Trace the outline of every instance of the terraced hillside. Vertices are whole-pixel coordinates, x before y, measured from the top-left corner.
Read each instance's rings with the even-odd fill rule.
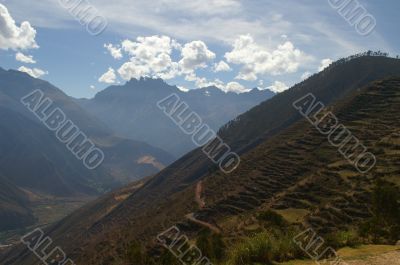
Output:
[[[133,264],[129,250],[139,243],[155,251],[155,236],[176,223],[186,235],[195,238],[203,228],[202,223],[218,228],[224,241],[229,245],[246,236],[249,230],[257,230],[261,225],[256,216],[262,211],[272,209],[284,216],[287,221],[306,227],[310,226],[322,233],[349,227],[370,216],[371,194],[376,179],[381,178],[399,186],[398,173],[399,138],[400,122],[396,117],[400,107],[400,79],[393,78],[377,82],[367,87],[358,86],[369,79],[370,70],[356,75],[365,77],[362,82],[358,79],[338,98],[329,107],[339,119],[377,158],[377,165],[367,174],[360,174],[313,126],[290,109],[293,101],[310,92],[307,82],[290,90],[284,105],[279,110],[288,112],[285,126],[272,127],[257,137],[256,144],[241,156],[241,166],[228,176],[209,165],[199,149],[191,152],[148,181],[95,221],[82,218],[82,212],[76,212],[48,231],[50,235],[78,264]],[[9,264],[35,264],[35,260],[25,248],[16,248],[0,261]],[[383,60],[388,60],[391,74],[398,60],[378,58],[376,64],[379,69]],[[242,150],[250,142],[253,127],[248,126],[247,140],[236,145]],[[202,179],[201,193],[206,207],[199,207],[197,182]],[[331,69],[320,74],[330,77],[337,70]],[[95,206],[100,207],[112,198],[108,196]],[[373,69],[373,62],[367,57],[368,69]],[[239,122],[249,124],[242,118]],[[265,137],[272,129],[274,133]],[[264,115],[269,119],[272,113]]]
[[[338,118],[377,158],[376,166],[366,174],[361,173],[351,164],[327,141],[327,137],[321,134],[305,120],[293,126],[278,136],[264,143],[243,157],[243,166],[228,177],[217,173],[203,181],[207,191],[206,202],[208,209],[198,211],[197,216],[205,220],[220,220],[228,216],[245,214],[252,221],[252,211],[257,212],[267,209],[274,209],[290,220],[301,222],[306,226],[310,226],[324,233],[345,228],[370,216],[371,194],[376,179],[379,178],[400,186],[399,172],[400,138],[399,132],[400,122],[396,116],[400,108],[400,79],[391,79],[376,83],[346,98],[332,107]],[[235,237],[241,230],[241,223],[235,227],[230,227],[225,232]],[[224,221],[219,225],[224,227]],[[237,188],[232,190],[232,186]]]

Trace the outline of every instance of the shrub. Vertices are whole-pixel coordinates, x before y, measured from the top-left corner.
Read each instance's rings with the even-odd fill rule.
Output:
[[[372,210],[373,217],[361,225],[359,231],[362,236],[369,239],[374,243],[390,243],[394,244],[399,239],[400,233],[400,194],[399,189],[392,184],[381,180],[378,180],[374,189],[372,196],[373,201]]]
[[[164,250],[164,251],[160,257],[157,264],[164,265],[179,265],[181,264],[179,260],[168,250]]]
[[[136,264],[139,265],[143,264],[144,261],[145,263],[145,257],[144,252],[142,247],[139,243],[135,242],[132,242],[128,249],[127,257],[128,255],[128,260],[131,264],[136,265]]]
[[[268,225],[276,227],[281,227],[279,228],[285,227],[288,225],[284,218],[282,216],[275,212],[271,210],[269,210],[259,213],[257,218],[260,220],[268,223]]]
[[[329,234],[325,237],[326,241],[326,244],[336,249],[341,248],[347,246],[352,247],[356,247],[356,246],[361,244],[360,238],[358,232],[354,230],[348,230],[346,231],[340,231],[333,233]]]

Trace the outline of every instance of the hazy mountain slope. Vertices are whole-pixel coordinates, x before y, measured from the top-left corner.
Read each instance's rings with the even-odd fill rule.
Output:
[[[116,130],[122,136],[146,142],[168,151],[178,157],[195,148],[189,136],[185,135],[163,112],[158,109],[156,103],[160,100],[165,98],[173,93],[177,94],[180,98],[188,104],[190,109],[198,113],[205,123],[215,130],[238,115],[248,110],[252,107],[273,96],[274,94],[268,90],[262,91],[255,89],[247,93],[238,94],[234,93],[225,93],[215,87],[211,87],[183,92],[174,86],[170,86],[160,79],[134,79],[121,86],[112,86],[97,94],[94,99],[77,101],[81,106],[101,120],[110,127]]]
[[[346,226],[349,221],[356,221],[368,217],[359,201],[368,202],[368,193],[373,180],[359,175],[340,155],[308,122],[302,120],[297,123],[293,122],[277,134],[261,141],[242,156],[242,162],[239,168],[229,175],[218,172],[199,150],[191,152],[155,176],[106,215],[95,223],[82,220],[77,213],[72,215],[50,230],[50,234],[77,262],[81,261],[87,264],[100,264],[126,258],[123,253],[134,241],[150,243],[158,233],[171,225],[179,223],[183,230],[188,234],[201,228],[186,220],[185,216],[194,212],[193,217],[209,223],[216,223],[223,228],[224,236],[234,237],[241,227],[224,222],[229,218],[239,214],[252,220],[252,212],[272,207],[281,210],[299,209],[296,213],[307,222],[317,228]],[[348,84],[352,88],[336,104],[334,108],[341,122],[345,123],[358,138],[376,154],[380,164],[374,170],[374,174],[386,169],[385,177],[390,180],[398,167],[396,160],[396,135],[390,136],[393,132],[398,131],[400,126],[395,116],[399,109],[399,80],[392,80],[362,90],[354,84]],[[373,66],[375,59],[378,66],[386,61],[387,65],[381,65],[381,76],[390,75],[400,66],[399,62],[388,58],[360,58]],[[195,185],[200,179],[204,180],[204,193],[207,209],[199,211],[195,198]],[[307,80],[302,87],[302,91],[296,99],[308,93],[312,87]],[[21,257],[13,264],[34,264],[30,259]],[[388,138],[383,144],[388,146],[388,153],[379,150],[382,139]],[[361,75],[365,69],[361,67],[353,69],[355,75]],[[280,112],[292,107],[291,101],[289,105],[281,105]],[[343,217],[341,223],[332,217],[335,213]],[[335,72],[327,71],[320,74],[328,78]],[[22,250],[15,249],[8,258],[12,257]],[[339,65],[337,71],[352,62],[348,62],[344,65]],[[292,88],[287,95],[293,90],[298,94],[297,89]],[[247,126],[248,131],[256,128]],[[329,202],[338,203],[332,207]],[[74,238],[73,243],[67,238]],[[298,114],[293,113],[295,119]],[[239,141],[238,148],[242,147]]]
[[[106,190],[139,178],[158,172],[159,168],[152,165],[139,162],[142,157],[149,156],[164,165],[170,163],[173,159],[168,153],[141,142],[115,137],[110,129],[95,118],[88,114],[59,89],[44,81],[32,78],[26,74],[14,70],[7,71],[0,69],[0,117],[2,130],[0,132],[0,172],[11,182],[18,186],[41,192],[50,193],[57,196],[64,196],[79,193],[91,194]],[[66,146],[58,141],[53,132],[49,130],[21,103],[20,99],[36,89],[40,89],[50,98],[54,101],[53,105],[62,109],[66,115],[71,120],[102,149],[105,154],[105,162],[95,170],[89,170],[68,150]]]
[[[11,182],[15,185],[35,191],[48,193],[60,196],[70,195],[76,193],[96,193],[95,188],[90,188],[88,180],[95,178],[94,174],[85,168],[82,163],[66,150],[65,146],[62,146],[46,127],[31,120],[20,114],[1,107],[0,110],[0,172]],[[100,176],[99,182],[103,181]]]
[[[14,229],[19,227],[28,226],[34,223],[35,219],[29,207],[29,200],[26,194],[21,190],[9,182],[4,178],[0,176],[0,221],[0,230],[7,230]]]

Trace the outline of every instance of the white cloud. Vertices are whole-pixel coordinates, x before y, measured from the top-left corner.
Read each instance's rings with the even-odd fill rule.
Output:
[[[225,54],[225,56],[228,62],[233,64],[242,65],[242,69],[236,78],[249,81],[253,81],[257,80],[259,76],[270,75],[279,75],[287,73],[292,73],[297,71],[301,63],[305,63],[311,58],[298,49],[297,50],[289,40],[279,46],[274,50],[269,50],[257,44],[251,35],[242,35],[233,43],[233,50]]]
[[[207,68],[210,62],[214,61],[216,57],[215,53],[211,51],[203,41],[192,41],[182,45],[175,40],[167,36],[157,36],[139,37],[134,41],[130,40],[124,40],[120,46],[110,44],[106,47],[121,49],[121,53],[125,53],[130,57],[129,61],[122,64],[117,71],[121,78],[125,80],[136,79],[143,77],[161,78],[166,80],[175,78],[182,75],[186,81],[193,82],[196,88],[214,86],[226,92],[231,91],[238,93],[242,93],[250,90],[245,87],[238,82],[229,82],[225,83],[216,77],[201,77],[197,76],[197,70]],[[239,38],[236,42],[232,52],[226,53],[225,57],[233,64],[241,64],[242,68],[237,78],[247,80],[258,80],[258,75],[265,74],[269,71],[270,74],[278,74],[295,71],[299,66],[300,60],[307,61],[308,57],[294,47],[290,42],[286,42],[270,52],[264,48],[255,43],[250,34]],[[222,60],[213,64],[213,67],[208,69],[216,73],[226,71],[232,71],[231,67],[226,61]],[[111,69],[101,77],[103,82],[115,83],[115,72]],[[283,90],[287,88],[284,83],[278,82],[271,89],[278,91]],[[181,59],[172,60],[179,56],[179,50]]]
[[[214,72],[227,72],[232,70],[230,66],[225,62],[223,61],[218,62],[220,63],[215,63],[214,66]]]
[[[176,11],[177,12],[182,11],[180,12],[191,13],[195,15],[215,15],[220,14],[235,13],[239,11],[241,7],[240,0],[193,0],[189,1],[171,0],[165,1],[165,0],[161,3],[163,3],[167,9]]]
[[[237,82],[230,82],[226,84],[224,82],[217,78],[212,81],[211,81],[204,77],[199,77],[193,72],[185,76],[185,80],[189,81],[194,82],[197,88],[202,88],[209,87],[213,86],[218,88],[225,92],[231,92],[240,93],[247,92],[251,90],[244,87],[244,86]]]
[[[149,77],[156,77],[168,80],[184,74],[187,75],[193,74],[196,69],[206,67],[208,62],[215,58],[215,54],[209,50],[204,42],[200,41],[195,41],[187,43],[183,46],[173,39],[167,36],[156,36],[138,37],[136,41],[124,40],[121,44],[122,51],[130,56],[130,60],[122,65],[118,70],[119,75],[126,81],[132,78]],[[173,61],[172,56],[174,51],[179,52],[180,50],[181,57],[180,61]]]
[[[303,73],[301,77],[301,80],[305,80],[306,79],[312,75],[310,72],[307,71]]]
[[[244,86],[237,82],[229,82],[225,87],[223,90],[226,92],[230,92],[241,93],[250,91],[252,89],[248,89],[244,87]]]
[[[20,27],[17,26],[14,19],[11,16],[7,9],[4,5],[0,4],[0,49],[6,50],[11,49],[13,50],[39,48],[35,40],[36,30],[31,26],[29,22],[25,21],[21,23]]]
[[[17,52],[15,58],[17,61],[30,64],[34,64],[37,62],[32,58],[34,57],[30,55],[26,55],[20,52]]]
[[[112,84],[116,83],[116,76],[115,71],[114,69],[110,67],[107,72],[102,75],[98,80],[100,82],[108,84]]]
[[[214,60],[216,56],[213,52],[209,50],[206,44],[202,41],[194,41],[185,44],[182,49],[181,54],[182,58],[179,63],[181,67],[184,72],[190,72],[195,70],[199,68],[203,68],[207,67],[207,62]]]
[[[222,83],[224,82],[217,80],[219,81],[210,81],[203,77],[198,77],[195,73],[194,71],[185,75],[185,79],[186,81],[195,82],[195,86],[198,88],[201,88],[213,86],[219,87],[224,84]]]
[[[279,81],[275,81],[272,85],[266,88],[267,89],[275,93],[280,93],[288,89],[289,87],[284,83]]]
[[[189,89],[183,86],[177,86],[178,89],[183,92],[188,92],[189,90]]]
[[[325,60],[324,58],[321,62],[321,64],[318,69],[320,71],[324,70],[324,69],[330,65],[333,61],[331,59],[327,58]]]
[[[126,40],[122,41],[122,47],[125,52],[134,57],[143,60],[148,60],[156,57],[161,54],[171,54],[173,48],[179,48],[179,45],[176,40],[174,40],[167,36],[161,36],[156,35],[152,36],[145,37],[141,36],[136,39],[136,41]]]
[[[22,66],[18,68],[19,71],[24,72],[35,78],[39,78],[44,75],[48,74],[48,72],[38,68],[30,68],[23,66]]]
[[[109,52],[113,58],[119,60],[120,58],[121,60],[123,56],[122,53],[121,48],[117,47],[113,46],[115,45],[109,44],[105,44],[104,46]]]
[[[138,79],[141,77],[148,76],[149,72],[149,67],[145,65],[137,64],[134,62],[125,62],[118,70],[119,75],[125,80],[129,80],[133,78]]]
[[[157,77],[165,79],[171,79],[175,77],[179,74],[178,63],[173,61],[171,57],[173,50],[180,50],[181,47],[179,43],[167,36],[159,36],[142,37],[138,37],[136,41],[126,40],[122,41],[122,50],[131,56],[130,61],[124,63],[118,70],[118,72],[124,80],[128,80],[132,78],[139,78],[144,76]]]

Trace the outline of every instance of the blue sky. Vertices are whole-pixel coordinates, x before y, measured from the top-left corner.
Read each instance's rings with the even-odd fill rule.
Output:
[[[142,76],[163,77],[170,84],[177,85],[184,89],[192,89],[213,84],[226,91],[242,92],[255,87],[266,88],[279,92],[302,80],[309,74],[317,72],[332,60],[370,49],[386,51],[393,55],[400,54],[399,18],[400,2],[396,0],[381,1],[353,0],[352,4],[359,3],[376,21],[376,26],[369,36],[360,35],[355,26],[350,25],[328,1],[302,0],[252,0],[248,1],[230,0],[198,0],[184,1],[172,0],[136,1],[120,0],[109,1],[103,0],[84,1],[79,7],[92,7],[90,15],[98,15],[108,23],[103,33],[94,36],[87,31],[88,20],[78,20],[64,4],[72,5],[75,0],[0,0],[0,67],[8,69],[19,69],[49,81],[74,97],[91,97],[111,84],[125,83],[128,79]],[[348,0],[330,0],[334,3]]]

